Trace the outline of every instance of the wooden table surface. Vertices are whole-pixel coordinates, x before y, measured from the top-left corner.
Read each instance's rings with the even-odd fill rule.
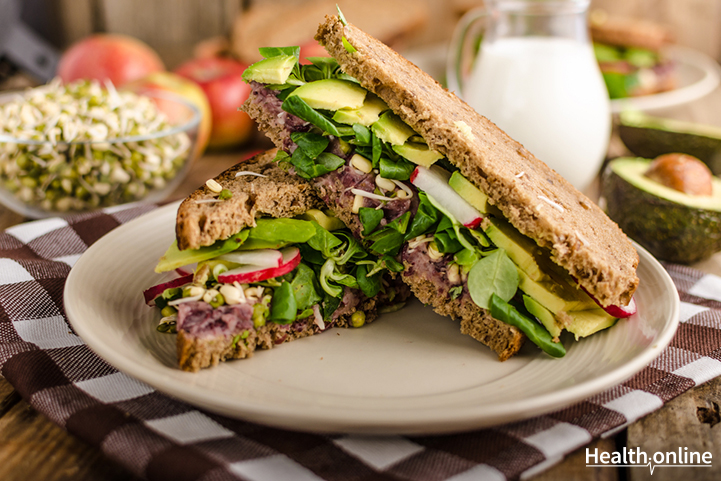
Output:
[[[91,446],[69,434],[32,408],[14,389],[8,382],[0,377],[0,481],[29,480],[41,481],[48,480],[133,480],[138,479],[123,468],[105,457],[99,449]],[[713,468],[656,469],[653,474],[653,480],[675,480],[681,477],[697,480],[721,480],[721,426],[715,426],[721,419],[721,378],[717,378],[678,397],[659,410],[638,421],[614,436],[591,443],[588,448],[611,452],[620,450],[623,446],[651,453],[659,451],[676,451],[681,446],[693,451],[711,451],[713,455]],[[552,468],[534,477],[534,481],[571,480],[628,480],[632,481],[652,479],[648,468],[586,468],[585,447],[580,449]],[[254,151],[271,146],[266,140],[258,137],[252,145],[237,151],[206,153],[193,167],[187,178],[173,195],[173,199],[184,197],[207,179],[213,177]],[[713,125],[721,126],[721,88],[704,98],[685,105],[662,111],[659,115]],[[28,220],[0,206],[0,230]],[[707,272],[721,275],[721,253],[694,266]],[[619,156],[622,152],[621,145],[613,141],[608,151]]]

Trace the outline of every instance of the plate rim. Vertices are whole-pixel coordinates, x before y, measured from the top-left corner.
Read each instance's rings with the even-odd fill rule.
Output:
[[[73,329],[93,352],[119,371],[145,383],[162,393],[178,398],[202,409],[238,419],[261,423],[280,428],[319,432],[344,432],[376,434],[435,434],[467,431],[527,419],[566,407],[621,383],[648,366],[671,342],[679,324],[680,302],[677,291],[668,273],[655,258],[643,248],[634,243],[642,262],[649,262],[654,270],[660,272],[665,288],[673,292],[672,308],[654,344],[646,348],[620,367],[587,381],[552,392],[510,403],[483,405],[483,413],[469,413],[469,408],[455,409],[420,408],[405,411],[407,415],[411,410],[415,416],[400,416],[397,409],[375,409],[364,412],[364,417],[373,412],[376,416],[371,422],[365,417],[361,419],[348,414],[348,410],[315,409],[299,412],[291,407],[265,405],[256,401],[244,400],[239,407],[237,399],[230,399],[228,395],[218,396],[193,387],[192,383],[178,383],[177,379],[156,374],[140,363],[114,350],[107,350],[104,342],[98,339],[90,327],[93,323],[83,322],[77,310],[77,298],[67,295],[77,289],[77,280],[91,255],[136,225],[157,217],[161,218],[177,210],[178,201],[151,211],[110,231],[86,250],[72,268],[67,278],[63,294],[66,316]]]

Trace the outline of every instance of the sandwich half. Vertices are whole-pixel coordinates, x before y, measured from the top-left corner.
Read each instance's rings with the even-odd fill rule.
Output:
[[[502,361],[517,353],[526,337],[554,357],[566,354],[559,337],[564,329],[582,338],[608,326],[634,311],[632,296],[638,284],[636,250],[621,230],[595,204],[501,130],[392,49],[347,22],[340,14],[321,23],[316,38],[333,58],[311,58],[312,66],[299,66],[297,48],[261,48],[264,59],[249,67],[244,74],[253,91],[243,107],[279,148],[278,163],[308,181],[320,196],[372,254],[393,256],[404,264],[403,278],[415,295],[439,313],[461,320],[461,331],[488,345]]]
[[[611,99],[640,96],[672,90],[677,85],[677,76],[675,63],[665,55],[664,51],[674,40],[672,33],[664,26],[647,20],[610,16],[605,11],[597,10],[590,15],[590,31],[594,46],[594,51],[610,95]]]
[[[179,368],[188,371],[197,371],[226,360],[247,358],[257,349],[269,349],[281,343],[309,336],[334,327],[360,327],[374,320],[380,311],[401,308],[410,291],[393,272],[403,268],[396,260],[369,254],[353,237],[340,220],[320,210],[322,204],[305,181],[282,170],[273,161],[276,151],[268,151],[229,169],[186,198],[178,209],[175,241],[158,263],[156,272],[167,272],[181,268],[181,277],[146,290],[146,301],[162,310],[159,330],[177,332],[177,352]]]

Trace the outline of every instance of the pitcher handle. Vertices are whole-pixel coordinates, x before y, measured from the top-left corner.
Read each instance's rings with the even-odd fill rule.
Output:
[[[472,67],[474,48],[473,42],[468,41],[479,37],[469,34],[477,31],[476,24],[481,20],[486,18],[488,12],[486,8],[482,7],[477,7],[465,13],[454,30],[448,52],[446,66],[446,73],[448,89],[456,92],[460,97],[462,95],[465,79]]]

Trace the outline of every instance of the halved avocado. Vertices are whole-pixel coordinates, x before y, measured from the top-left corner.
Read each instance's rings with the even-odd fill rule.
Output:
[[[692,263],[708,257],[721,249],[721,179],[713,177],[713,196],[696,196],[677,191],[652,180],[644,175],[652,161],[640,158],[621,158],[610,161],[602,177],[601,194],[605,198],[607,213],[621,228],[625,233],[647,249],[659,259],[680,263]]]
[[[677,120],[650,116],[636,111],[627,111],[620,114],[619,134],[621,139],[628,149],[635,155],[646,158],[654,158],[665,153],[684,153],[696,157],[706,163],[715,176],[721,174],[721,128]]]

